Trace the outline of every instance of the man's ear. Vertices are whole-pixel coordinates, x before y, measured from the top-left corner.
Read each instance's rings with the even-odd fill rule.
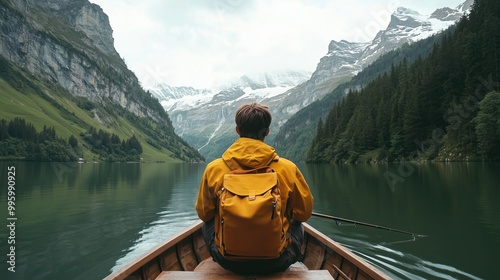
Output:
[[[236,126],[236,132],[239,136],[240,135],[240,131],[238,126]]]
[[[269,134],[270,132],[270,130],[268,127],[265,135],[266,138]]]

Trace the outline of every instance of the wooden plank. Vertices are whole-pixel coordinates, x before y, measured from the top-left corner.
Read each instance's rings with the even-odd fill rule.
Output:
[[[161,254],[160,259],[160,266],[163,272],[164,271],[178,271],[183,270],[181,265],[177,256],[177,251],[175,247],[171,247],[173,248],[170,248],[165,252]]]
[[[142,273],[141,269],[139,269],[139,270],[126,277],[125,280],[143,280]]]
[[[205,273],[209,273],[222,274],[233,273],[229,271],[228,271],[222,267],[217,263],[210,258],[203,261],[193,270],[196,272]]]
[[[164,272],[156,279],[158,280],[202,280],[220,280],[218,279],[227,280],[254,279],[257,280],[271,280],[275,279],[288,280],[332,280],[334,279],[327,270],[312,270],[310,271],[287,271],[270,275],[238,275],[233,273],[229,274],[222,274],[199,272],[189,272],[185,271],[179,272],[174,272],[170,271]]]
[[[233,274],[233,272],[231,272],[225,269],[215,262],[210,258],[203,261],[196,267],[194,271],[197,272],[201,272],[209,274]],[[297,262],[293,264],[286,270],[289,271],[308,271],[307,267],[302,263],[301,262]]]
[[[373,279],[370,276],[363,271],[362,270],[358,270],[358,274],[357,275],[356,280],[368,280]]]
[[[148,280],[152,280],[156,279],[161,272],[160,266],[157,259],[154,259],[152,260],[143,266],[142,270],[143,274],[143,279]]]
[[[321,269],[324,260],[325,254],[325,246],[318,241],[317,239],[313,238],[309,238],[307,244],[306,252],[305,253],[303,262],[309,270],[316,270]]]
[[[341,269],[350,279],[357,279],[357,274],[358,268],[353,263],[346,259],[345,258],[342,264]]]
[[[193,245],[198,261],[199,262],[212,257],[211,256],[209,250],[206,244],[201,230],[199,230],[193,234]]]
[[[321,269],[324,269],[329,271],[332,276],[336,279],[338,279],[339,278],[340,270],[341,265],[344,258],[339,254],[331,249],[332,248],[326,248],[325,260]]]
[[[177,252],[179,260],[184,271],[193,271],[199,263],[194,252],[193,247],[193,238],[194,237],[190,236],[180,242],[177,246]]]

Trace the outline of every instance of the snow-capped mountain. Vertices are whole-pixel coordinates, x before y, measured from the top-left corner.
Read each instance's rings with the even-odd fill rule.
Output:
[[[454,9],[445,7],[437,10],[430,15],[422,15],[416,11],[402,7],[399,7],[391,16],[390,22],[385,30],[380,30],[371,42],[363,43],[348,42],[344,40],[340,41],[331,41],[326,55],[320,59],[316,71],[312,74],[311,79],[307,81],[303,89],[298,89],[296,95],[303,95],[307,93],[309,99],[313,101],[319,99],[329,92],[331,92],[338,82],[354,76],[367,66],[374,62],[382,55],[407,43],[410,44],[442,31],[446,29],[458,21],[470,8],[475,0],[468,0]]]
[[[416,11],[407,8],[399,7],[395,13],[391,16],[391,20],[386,30],[380,31],[370,45],[364,52],[362,58],[359,63],[362,67],[371,63],[382,54],[393,49],[397,48],[406,43],[412,43],[428,37],[446,29],[459,20],[463,13],[455,9],[445,8],[439,9],[429,16],[420,14]]]
[[[274,136],[282,124],[301,109],[330,92],[339,84],[351,78],[382,55],[407,43],[411,43],[426,38],[451,26],[469,10],[474,0],[468,0],[455,9],[442,8],[429,15],[422,15],[410,9],[400,7],[392,15],[387,28],[379,32],[371,42],[360,43],[334,40],[329,44],[327,54],[320,59],[316,69],[312,74],[302,71],[288,71],[260,74],[246,75],[217,89],[205,89],[201,90],[188,87],[179,87],[159,86],[152,91],[167,111],[178,134],[184,138],[191,145],[199,149],[207,158],[218,157],[235,136],[234,129],[234,112],[241,104],[255,101],[264,103],[269,106],[273,116],[273,125],[270,129],[275,131]],[[272,132],[269,141],[272,141]]]
[[[212,147],[221,139],[234,139],[236,135],[234,131],[234,116],[236,109],[244,103],[261,102],[269,106],[273,114],[277,116],[281,115],[279,111],[282,107],[279,103],[289,90],[306,81],[310,78],[312,72],[302,71],[279,71],[279,72],[245,75],[238,79],[229,81],[224,85],[216,89],[197,89],[190,87],[173,87],[165,85],[159,85],[151,91],[155,97],[159,99],[162,105],[168,113],[177,133],[195,147],[207,154],[210,159],[212,151],[220,156],[220,152]],[[277,132],[278,126],[281,122],[275,121],[272,128]],[[221,146],[227,146],[225,142]]]
[[[311,73],[306,71],[278,71],[270,73],[261,73],[241,76],[240,78],[228,81],[225,84],[214,89],[196,89],[192,87],[174,87],[162,84],[156,86],[152,91],[153,95],[160,100],[163,107],[170,113],[202,107],[209,105],[214,105],[223,102],[230,103],[238,101],[240,99],[251,100],[249,99],[261,100],[282,94],[288,90],[294,87],[310,78]]]

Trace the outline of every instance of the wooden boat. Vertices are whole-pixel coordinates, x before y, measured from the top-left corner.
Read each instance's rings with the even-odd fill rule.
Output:
[[[174,279],[292,279],[388,279],[391,278],[350,251],[304,222],[305,238],[302,248],[304,259],[302,263],[296,263],[284,272],[269,275],[247,276],[239,275],[224,269],[212,260],[203,238],[201,231],[202,222],[199,221],[181,233],[164,242],[133,262],[110,274],[105,280],[133,279],[138,280],[155,279],[159,280]]]

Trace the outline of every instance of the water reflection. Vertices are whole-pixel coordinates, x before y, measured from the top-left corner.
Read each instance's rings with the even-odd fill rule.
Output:
[[[111,270],[114,271],[137,258],[156,246],[161,242],[186,228],[198,220],[194,207],[195,201],[197,196],[200,178],[204,169],[199,165],[187,165],[187,169],[179,170],[179,176],[183,179],[176,183],[171,183],[171,194],[165,204],[158,213],[156,213],[157,218],[140,231],[138,239],[134,241],[133,245],[125,251],[124,256],[117,260],[116,264]],[[186,165],[181,166],[186,167]]]
[[[16,204],[18,223],[16,230],[16,252],[17,260],[16,279],[99,279],[107,275],[120,257],[126,254],[126,250],[148,232],[159,216],[167,214],[158,209],[177,213],[178,219],[183,219],[179,213],[189,213],[188,209],[194,211],[194,193],[187,188],[198,188],[199,181],[194,185],[189,184],[189,178],[197,176],[197,170],[204,167],[199,165],[177,164],[89,164],[54,166],[50,164],[28,163],[16,163]],[[0,205],[5,205],[6,194],[3,190],[0,195]],[[0,279],[9,279],[6,270],[0,270]],[[164,236],[151,237],[152,242],[160,242]],[[0,211],[0,220],[6,220],[5,211]],[[0,231],[0,240],[5,240],[5,231]],[[2,170],[6,170],[6,163],[0,163]],[[2,251],[6,251],[6,244],[2,242]]]
[[[396,273],[395,278],[411,279],[420,278],[475,279],[479,277],[490,278],[494,275],[495,259],[499,247],[500,229],[500,207],[497,202],[500,198],[500,191],[496,184],[500,183],[499,164],[486,163],[454,163],[448,164],[427,163],[413,165],[413,172],[396,185],[390,186],[384,177],[385,172],[397,173],[400,166],[396,164],[364,165],[307,165],[303,167],[316,199],[315,210],[323,213],[390,227],[429,236],[408,242],[407,237],[381,230],[358,227],[337,226],[335,222],[313,217],[311,223],[323,232],[346,245],[358,254],[362,255],[389,273]],[[476,256],[481,256],[480,262]]]

